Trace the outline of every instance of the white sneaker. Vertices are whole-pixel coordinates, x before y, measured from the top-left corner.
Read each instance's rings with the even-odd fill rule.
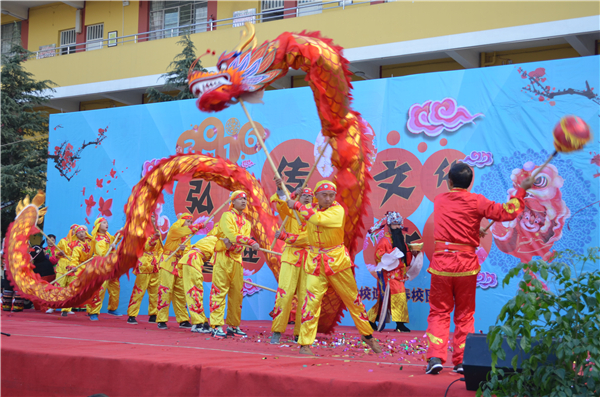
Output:
[[[69,311],[68,314],[73,315],[76,313],[73,311]]]
[[[46,314],[50,314],[54,313],[55,309],[49,308],[51,309],[49,309],[45,312]]]

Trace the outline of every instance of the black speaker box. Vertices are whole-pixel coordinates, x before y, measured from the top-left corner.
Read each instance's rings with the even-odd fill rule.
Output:
[[[487,334],[478,334],[472,333],[467,335],[464,354],[463,363],[465,381],[467,390],[474,391],[478,389],[480,382],[485,382],[487,375],[491,370],[491,355],[486,338]],[[505,338],[502,343],[502,348],[506,353],[506,358],[503,360],[498,359],[496,367],[504,370],[505,374],[514,372],[511,361],[515,355],[519,355],[517,366],[517,372],[520,372],[522,360],[528,358],[530,354],[524,353],[520,346],[520,337],[518,337],[516,343],[516,350],[511,350]],[[557,359],[554,357],[550,357],[549,361],[552,362]]]

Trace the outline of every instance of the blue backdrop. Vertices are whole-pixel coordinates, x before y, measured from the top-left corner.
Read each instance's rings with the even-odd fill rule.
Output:
[[[432,216],[434,195],[447,190],[445,180],[450,165],[457,160],[469,162],[476,172],[472,190],[502,203],[522,170],[531,171],[553,151],[552,128],[563,115],[574,114],[585,120],[597,135],[599,128],[599,57],[590,57],[356,82],[353,91],[353,106],[370,125],[374,163],[371,172],[374,178],[368,227],[389,209],[402,212],[410,239],[425,242],[425,267],[416,279],[406,283],[411,329],[426,329],[430,278],[426,270],[432,250]],[[198,112],[194,100],[190,100],[51,115],[47,195],[48,212],[44,231],[64,238],[71,223],[91,225],[100,214],[108,217],[112,233],[124,224],[123,207],[132,189],[156,159],[194,150],[229,158],[262,180],[267,192],[272,192],[272,175],[264,155],[246,136],[249,126],[239,105],[213,115]],[[516,282],[503,289],[500,282],[510,268],[531,258],[548,257],[553,251],[568,248],[579,250],[599,244],[597,204],[600,172],[598,140],[594,138],[582,152],[558,156],[539,178],[523,215],[513,222],[496,225],[477,251],[482,267],[477,293],[476,329],[486,330],[494,322],[501,306],[516,292]],[[265,92],[264,105],[250,105],[251,116],[267,130],[267,145],[291,188],[302,182],[322,142],[320,123],[309,87]],[[195,216],[205,216],[225,199],[225,193],[217,185],[207,192],[207,184],[192,183],[176,187],[173,194],[165,193],[165,204],[160,208],[159,225],[165,232],[177,213],[193,209]],[[376,280],[369,270],[374,261],[373,237],[362,242],[364,250],[356,256],[358,286],[367,308],[374,304]],[[243,320],[268,319],[275,297],[272,292],[247,289],[243,304]],[[246,276],[257,283],[276,289],[276,280],[261,258],[246,255]],[[122,276],[119,311],[126,312],[135,276]],[[326,154],[313,181],[331,176],[332,171]],[[209,284],[205,282],[205,308],[208,304]],[[141,314],[147,314],[147,296],[142,305]],[[346,315],[342,324],[352,325],[351,319]]]

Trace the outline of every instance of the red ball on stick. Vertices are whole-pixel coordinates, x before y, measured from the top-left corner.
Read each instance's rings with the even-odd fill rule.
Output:
[[[571,115],[562,118],[553,130],[554,142],[555,149],[559,152],[570,152],[582,149],[582,148],[591,138],[591,134],[589,125],[579,117]]]

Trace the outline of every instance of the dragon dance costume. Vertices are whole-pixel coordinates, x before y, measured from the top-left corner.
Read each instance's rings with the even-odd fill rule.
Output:
[[[282,232],[278,238],[286,243],[282,254],[280,276],[276,296],[272,328],[272,332],[282,333],[286,330],[292,306],[293,299],[296,294],[298,302],[303,302],[306,294],[306,275],[304,268],[308,252],[308,241],[306,223],[299,224],[284,200],[283,201],[276,192],[271,198],[271,202],[275,202],[279,215],[283,220],[287,219]],[[296,310],[294,332],[294,336],[299,336],[302,319],[302,314],[300,310]],[[305,188],[301,193],[313,196],[312,189]]]
[[[316,336],[318,323],[321,310],[321,301],[329,286],[333,287],[349,311],[359,332],[365,336],[371,335],[373,331],[369,323],[364,305],[361,300],[352,268],[353,264],[344,243],[344,229],[345,213],[344,209],[339,203],[335,202],[327,209],[313,208],[310,204],[305,206],[296,201],[295,208],[298,212],[307,222],[307,233],[309,244],[309,249],[305,267],[307,275],[307,287],[306,294],[302,308],[302,324],[298,343],[303,346],[312,345]],[[320,181],[315,188],[315,194],[324,191],[336,191],[336,187],[331,181]]]
[[[189,317],[187,312],[182,270],[178,262],[183,256],[185,252],[180,250],[180,245],[184,243],[187,245],[186,251],[191,246],[187,237],[198,231],[204,225],[185,225],[186,220],[192,220],[192,215],[188,213],[179,214],[179,218],[170,228],[165,242],[160,264],[159,277],[158,300],[158,316],[157,321],[159,324],[168,322],[169,313],[169,309],[172,299],[177,323],[189,322]],[[174,251],[175,253],[169,260],[168,258]]]
[[[407,267],[412,263],[412,254],[407,248],[404,235],[401,229],[391,229],[391,225],[395,224],[403,227],[403,218],[398,212],[388,212],[381,220],[368,231],[372,234],[383,228],[386,224],[390,226],[390,230],[385,232],[384,236],[377,243],[375,255],[375,263],[379,265],[382,261],[382,257],[386,254],[391,254],[396,248],[404,255],[399,259],[397,267],[390,270],[382,269],[377,271],[378,281],[378,298],[376,304],[367,312],[370,323],[375,323],[376,321],[385,322],[388,315],[388,309],[391,313],[391,320],[398,323],[397,330],[409,331],[405,326],[400,325],[409,322],[409,317],[407,305],[406,292],[404,284]],[[388,302],[384,302],[385,291],[389,284],[389,293]],[[397,233],[396,235],[400,240],[395,242],[392,233]],[[380,312],[387,306],[386,313]],[[383,328],[381,322],[379,329]]]
[[[158,262],[162,254],[162,248],[159,242],[160,237],[156,235],[152,235],[147,241],[145,246],[143,255],[140,257],[133,271],[136,277],[130,300],[128,305],[128,309],[127,313],[129,317],[137,317],[140,309],[141,303],[146,291],[148,291],[148,312],[149,316],[157,316],[158,312],[157,307],[159,279],[159,273]]]
[[[210,325],[214,328],[224,326],[225,297],[227,296],[227,323],[230,327],[237,328],[241,322],[241,318],[243,291],[243,274],[242,257],[243,247],[235,244],[254,245],[255,241],[250,237],[251,225],[243,213],[233,208],[233,201],[237,198],[246,197],[246,193],[240,190],[232,192],[230,199],[231,203],[228,211],[224,212],[220,220],[215,234],[219,239],[226,238],[231,242],[232,246],[228,249],[220,239],[216,244],[212,261],[213,267],[212,286],[210,296]]]
[[[455,366],[462,365],[465,344],[467,333],[474,333],[474,321],[476,286],[476,279],[480,269],[478,258],[475,252],[480,243],[479,231],[482,218],[503,222],[515,219],[524,207],[525,190],[520,187],[506,204],[495,203],[478,194],[471,193],[464,189],[455,188],[437,196],[434,201],[434,228],[435,250],[428,271],[431,275],[430,300],[427,335],[429,340],[428,359],[439,358],[443,365],[446,361],[450,322],[450,315],[453,310],[455,327],[452,360]]]
[[[92,298],[91,302],[87,306],[87,311],[89,315],[96,315],[100,313],[106,291],[108,290],[109,294],[108,311],[115,311],[118,309],[120,289],[120,283],[118,278],[105,281],[97,292]],[[110,247],[115,241],[115,237],[107,232],[100,232],[99,230],[101,222],[106,221],[102,216],[96,219],[92,233],[93,249],[93,255],[104,257],[108,254]]]
[[[202,324],[207,324],[203,329],[208,332],[208,322],[204,312],[203,299],[203,285],[204,279],[202,271],[204,263],[209,261],[212,257],[218,238],[215,236],[216,232],[215,227],[207,236],[195,243],[180,260],[178,264],[182,266],[185,296],[191,319],[191,325],[196,326]],[[193,331],[197,328],[193,326]]]

